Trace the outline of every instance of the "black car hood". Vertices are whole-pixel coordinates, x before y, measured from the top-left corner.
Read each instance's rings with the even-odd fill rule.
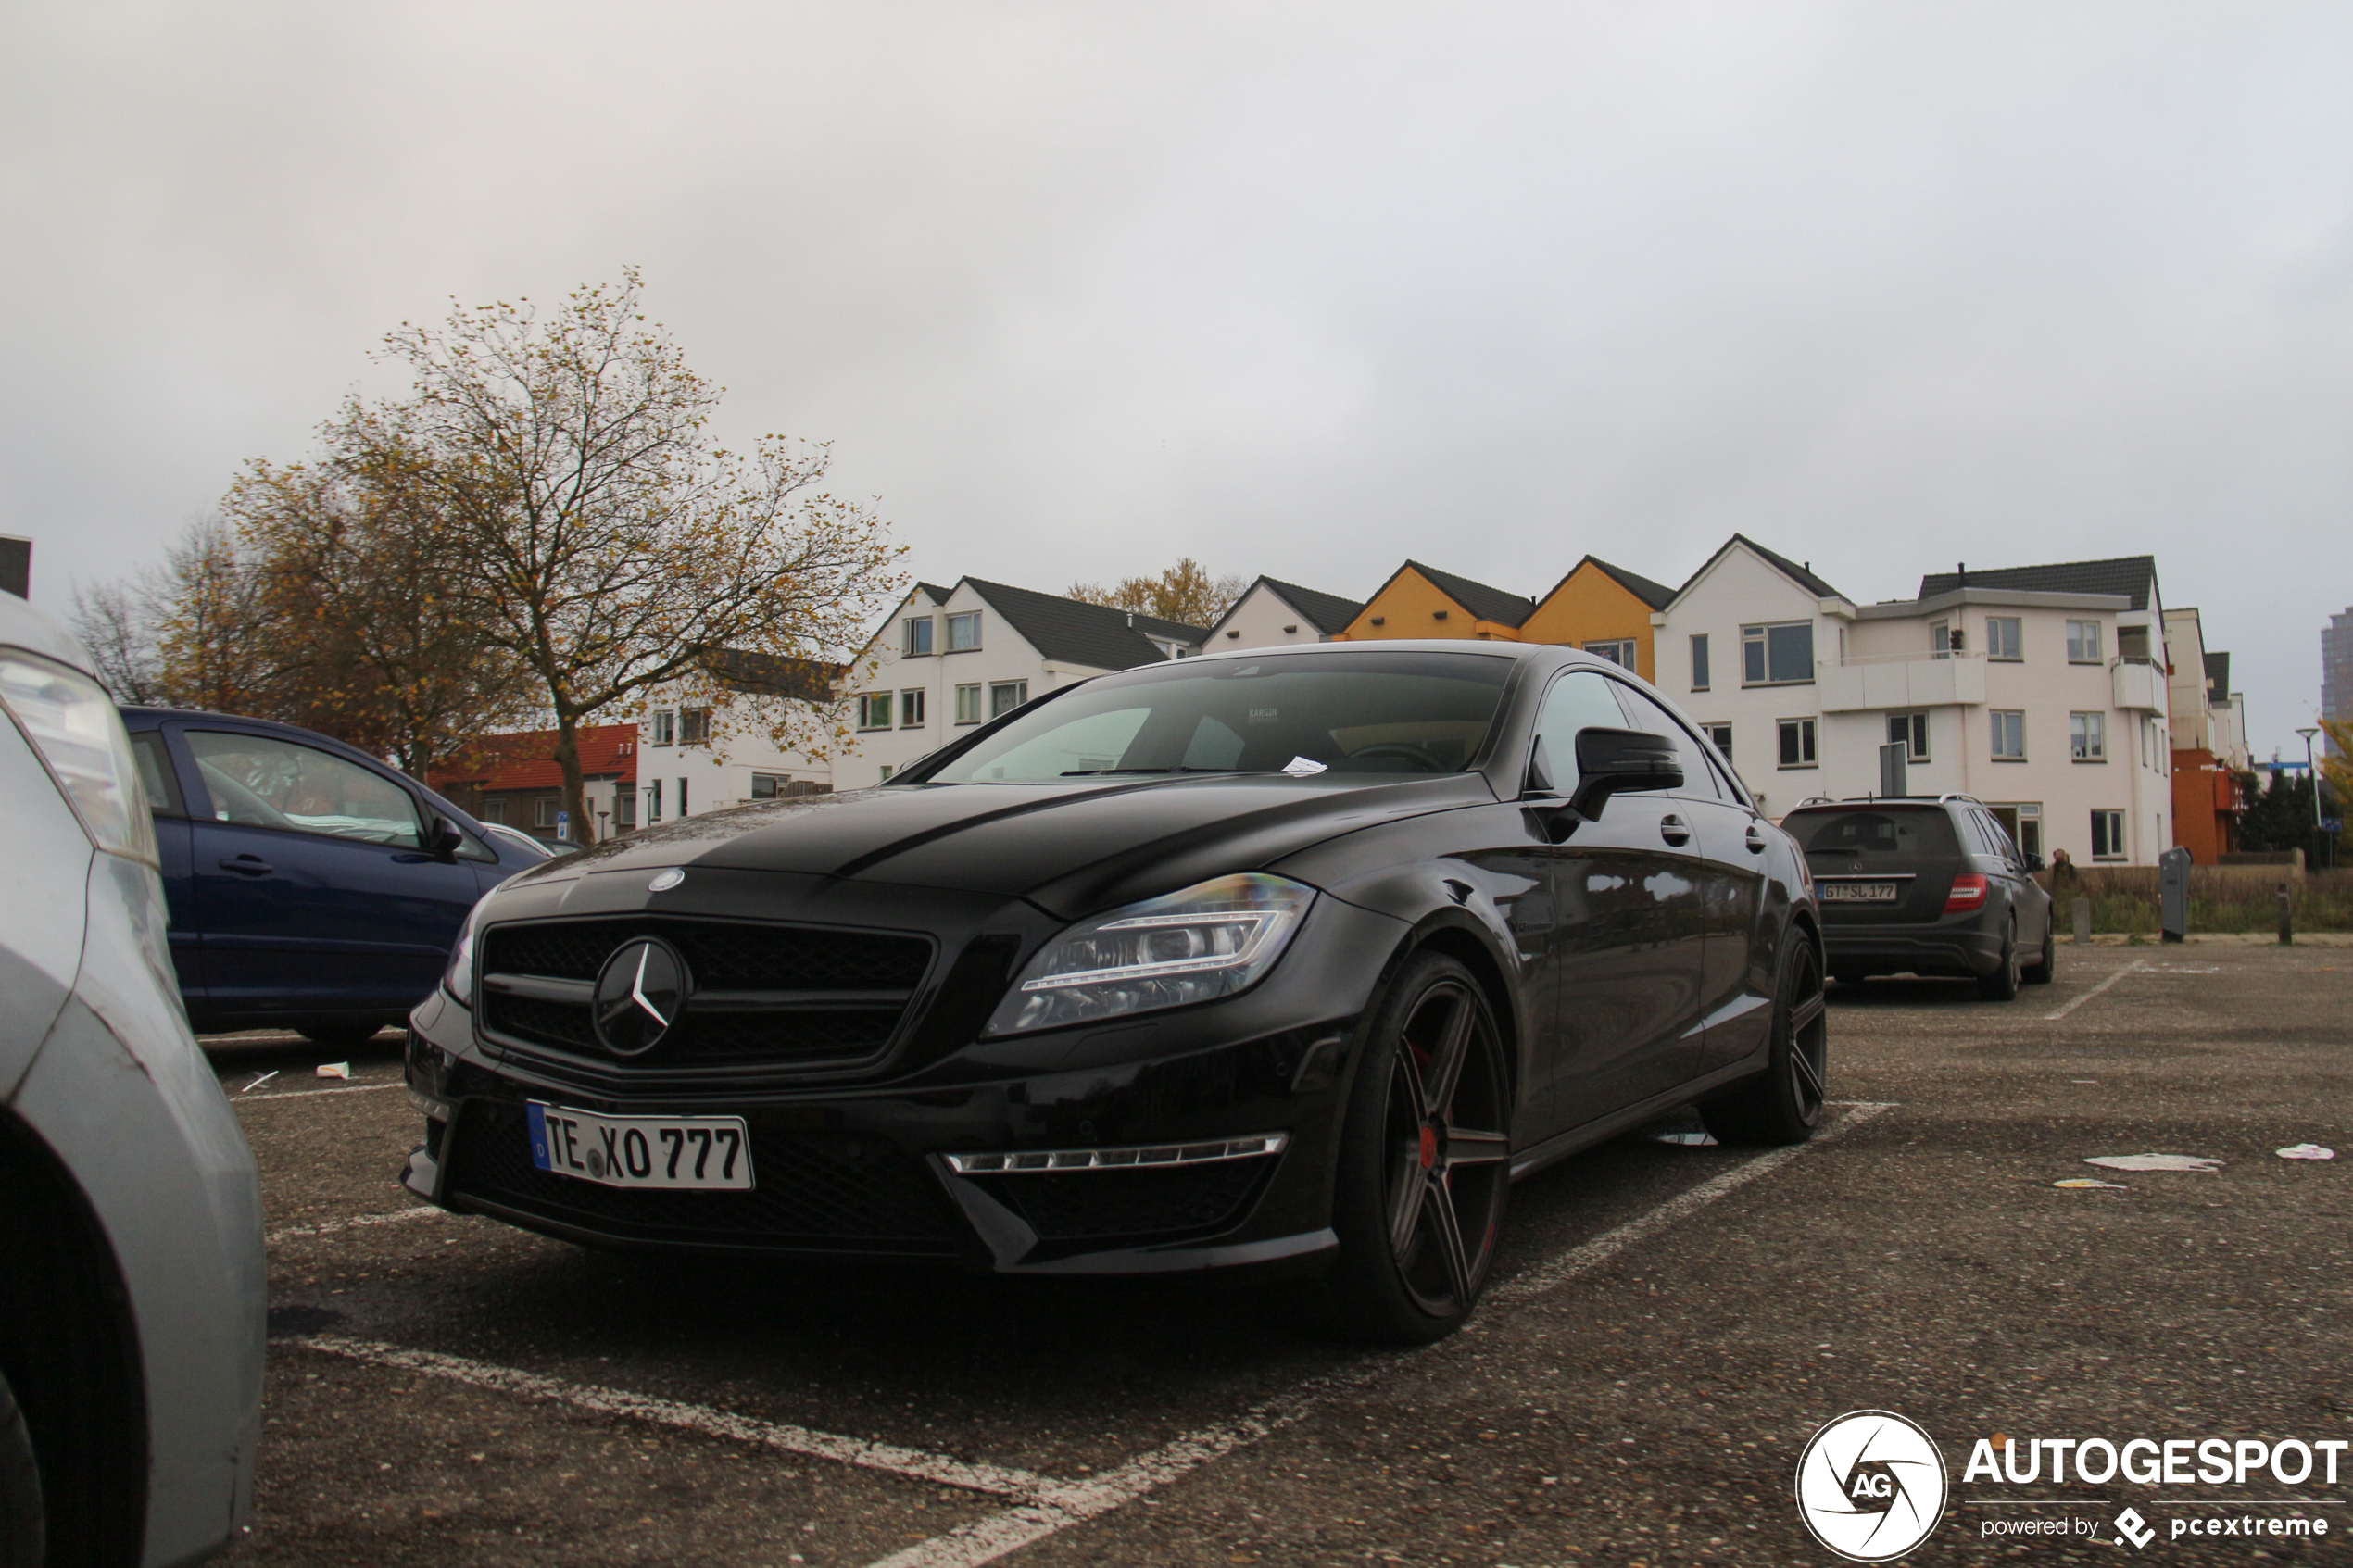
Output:
[[[1259,869],[1327,838],[1389,820],[1490,802],[1494,798],[1482,774],[1367,781],[1363,775],[1263,775],[1106,780],[1069,784],[925,784],[887,787],[746,806],[646,829],[528,874],[528,879],[693,866],[790,872],[1021,897],[1067,919],[1233,872]]]

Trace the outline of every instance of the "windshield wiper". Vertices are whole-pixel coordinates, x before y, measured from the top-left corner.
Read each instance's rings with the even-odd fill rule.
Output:
[[[1066,777],[1142,774],[1235,772],[1240,770],[1227,768],[1190,767],[1180,766],[1155,768],[1118,768],[1070,771],[1063,772],[1058,776]]]

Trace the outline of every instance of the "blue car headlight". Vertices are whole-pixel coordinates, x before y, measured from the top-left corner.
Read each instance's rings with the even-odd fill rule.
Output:
[[[1192,1004],[1233,995],[1252,985],[1270,970],[1296,933],[1316,892],[1304,884],[1267,873],[1242,873],[1219,878],[1079,922],[1045,945],[1030,961],[992,1016],[985,1034],[1004,1035]]]

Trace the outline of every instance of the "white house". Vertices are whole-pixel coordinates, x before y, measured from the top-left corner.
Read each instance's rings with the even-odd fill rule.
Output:
[[[950,588],[921,583],[887,619],[849,670],[843,694],[855,707],[856,745],[833,763],[833,783],[840,790],[877,784],[960,733],[1074,680],[1202,652],[1204,629],[994,583],[964,577]]]
[[[1360,615],[1364,604],[1261,575],[1208,632],[1206,645],[1211,649],[1239,649],[1329,641]]]
[[[635,790],[623,790],[616,802],[618,829],[645,825],[755,800],[825,792],[833,787],[832,765],[826,761],[777,746],[768,734],[767,705],[786,702],[832,706],[839,700],[832,688],[840,672],[836,667],[733,651],[726,684],[751,699],[738,722],[719,728],[711,710],[673,691],[654,693],[638,714]]]
[[[2172,843],[2163,614],[2151,557],[1927,575],[1917,598],[1857,607],[1806,567],[1735,534],[1658,615],[1660,684],[1709,729],[1771,816],[1781,817],[1805,798],[1864,797],[1879,790],[1879,746],[1905,744],[1910,793],[1967,793],[1987,802],[2030,854],[2065,849],[2076,861],[2147,864]]]

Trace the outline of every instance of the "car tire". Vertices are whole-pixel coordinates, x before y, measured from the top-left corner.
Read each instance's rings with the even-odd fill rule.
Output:
[[[1823,1118],[1827,1085],[1827,1013],[1819,954],[1812,939],[1803,931],[1793,928],[1783,945],[1766,1073],[1702,1102],[1698,1108],[1705,1129],[1722,1144],[1795,1144],[1810,1139]]]
[[[2055,909],[2045,920],[2045,932],[2038,961],[2023,971],[2022,979],[2026,984],[2047,985],[2055,981],[2057,961]]]
[[[1340,1257],[1320,1288],[1320,1315],[1328,1326],[1359,1341],[1402,1345],[1429,1344],[1455,1331],[1474,1311],[1491,1267],[1510,1185],[1510,1083],[1496,1020],[1485,990],[1467,966],[1441,953],[1423,952],[1408,961],[1374,1021],[1344,1108],[1333,1210]]]
[[[2019,996],[2021,983],[2021,962],[2018,950],[2016,921],[2014,915],[2006,929],[1999,964],[1991,973],[1980,976],[1977,981],[1980,997],[1988,1001],[2011,1001]]]
[[[383,1026],[374,1024],[334,1024],[297,1027],[296,1033],[310,1043],[332,1048],[352,1047],[367,1044],[383,1031]]]
[[[5,1377],[0,1377],[0,1568],[41,1568],[45,1557],[44,1511],[41,1477],[36,1455],[28,1430]]]

